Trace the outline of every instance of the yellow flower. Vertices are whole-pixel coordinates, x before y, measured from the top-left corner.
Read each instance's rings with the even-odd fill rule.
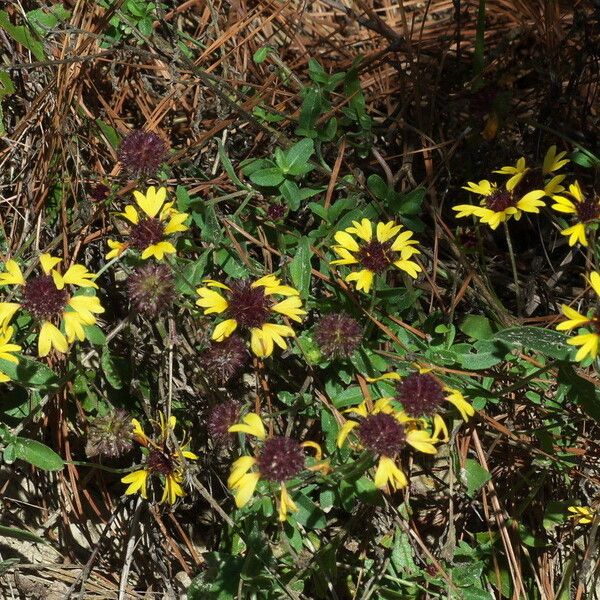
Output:
[[[263,421],[257,413],[249,413],[243,418],[242,422],[231,426],[228,431],[242,433],[256,437],[261,443],[257,456],[244,455],[240,457],[233,463],[227,484],[229,489],[233,492],[236,505],[239,509],[246,505],[252,497],[260,479],[279,485],[279,508],[278,513],[280,521],[285,521],[289,512],[296,512],[298,508],[292,499],[286,487],[285,482],[297,476],[305,467],[305,458],[302,447],[309,447],[316,450],[317,460],[321,460],[322,453],[319,445],[314,442],[305,442],[301,444],[292,438],[281,436],[267,436]],[[310,468],[316,470],[319,466]]]
[[[173,208],[174,202],[165,202],[167,191],[164,187],[157,189],[152,185],[144,194],[139,191],[133,191],[137,206],[127,205],[122,213],[118,213],[119,216],[130,222],[129,231],[129,239],[126,243],[108,239],[108,245],[110,249],[105,258],[109,259],[119,256],[129,247],[141,252],[141,259],[147,259],[154,256],[157,260],[163,260],[165,255],[177,253],[175,247],[167,238],[178,232],[186,231],[189,227],[184,224],[189,215]]]
[[[18,364],[18,358],[13,353],[21,351],[21,346],[10,342],[14,332],[12,327],[8,326],[0,330],[0,359],[10,362],[14,364]],[[0,366],[0,383],[8,381],[11,379],[7,374],[2,371]]]
[[[500,188],[487,180],[483,180],[478,183],[470,182],[463,189],[483,197],[479,205],[464,204],[454,206],[453,210],[457,211],[457,218],[475,216],[483,223],[489,225],[494,231],[502,222],[506,222],[512,217],[519,221],[523,212],[539,213],[539,208],[546,205],[540,198],[546,194],[536,189],[520,197],[508,186]]]
[[[587,248],[588,242],[586,235],[586,226],[600,218],[600,198],[596,197],[585,197],[580,187],[577,181],[570,185],[568,194],[571,198],[561,195],[553,195],[552,198],[555,202],[551,207],[558,212],[577,215],[577,223],[561,231],[561,234],[569,237],[569,246],[573,246],[577,243],[580,243]]]
[[[368,408],[366,402],[345,411],[357,414],[360,420],[347,420],[338,432],[337,445],[341,449],[352,430],[356,433],[361,446],[367,449],[375,456],[379,457],[374,480],[375,486],[381,489],[390,486],[394,491],[403,488],[408,484],[407,478],[396,462],[397,455],[408,445],[421,452],[428,454],[433,454],[437,453],[435,445],[439,440],[433,437],[426,431],[419,428],[417,422],[392,406],[392,398],[381,398],[375,402],[372,409]]]
[[[598,350],[600,341],[600,315],[597,315],[595,311],[589,316],[585,316],[568,306],[563,304],[561,308],[563,314],[567,319],[556,326],[557,331],[569,331],[586,325],[591,330],[568,339],[567,344],[580,347],[574,359],[579,362],[584,360],[588,355],[595,359],[598,354]],[[592,287],[599,299],[600,297],[600,274],[597,272],[592,272],[587,280]]]
[[[132,435],[134,439],[148,450],[143,468],[132,472],[122,478],[121,482],[129,484],[125,491],[126,495],[140,493],[145,500],[148,496],[148,481],[153,476],[157,476],[163,484],[163,491],[160,503],[174,504],[178,497],[183,497],[185,493],[182,487],[185,460],[197,460],[199,456],[188,450],[188,444],[183,440],[173,445],[172,434],[176,425],[176,419],[173,415],[166,421],[161,412],[160,422],[156,423],[159,433],[158,438],[155,440],[146,435],[137,419],[132,419]]]
[[[578,524],[588,524],[592,523],[596,514],[596,511],[590,507],[582,506],[570,506],[566,509],[573,514],[569,515],[569,518],[571,518]]]
[[[409,259],[420,252],[415,246],[419,243],[412,238],[413,232],[409,230],[402,231],[403,226],[392,221],[374,223],[364,217],[361,221],[353,221],[351,226],[335,233],[334,238],[337,243],[331,247],[340,258],[331,261],[331,265],[357,265],[362,268],[347,275],[344,280],[348,282],[355,281],[356,289],[368,293],[372,287],[375,275],[381,275],[392,265],[416,278],[418,273],[422,271],[420,265]],[[375,226],[375,237],[373,237],[373,230]]]
[[[76,340],[82,341],[86,338],[84,326],[96,324],[96,315],[105,312],[97,296],[83,295],[71,295],[72,288],[98,288],[93,280],[97,275],[88,271],[85,266],[78,264],[71,265],[64,274],[55,268],[62,260],[47,254],[41,254],[40,259],[42,274],[30,278],[26,281],[17,263],[13,260],[6,261],[4,272],[0,272],[0,286],[15,286],[17,294],[20,298],[20,302],[0,302],[0,328],[7,327],[15,313],[21,309],[27,312],[39,325],[38,346],[38,353],[40,357],[48,355],[52,348],[62,353],[66,353],[70,344]]]
[[[297,322],[301,322],[302,316],[306,314],[297,290],[289,286],[283,285],[275,275],[267,275],[253,282],[244,279],[235,281],[228,285],[208,279],[203,282],[207,285],[196,290],[199,298],[195,303],[204,309],[204,314],[223,314],[226,318],[215,326],[212,335],[213,341],[220,342],[227,338],[238,328],[249,330],[251,348],[256,356],[267,357],[271,355],[276,345],[285,350],[287,346],[285,338],[296,336],[290,325],[268,322],[279,314]],[[284,300],[276,301],[274,296],[285,296]]]

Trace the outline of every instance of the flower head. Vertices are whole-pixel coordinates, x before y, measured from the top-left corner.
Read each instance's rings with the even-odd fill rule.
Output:
[[[167,153],[167,146],[164,140],[156,133],[137,130],[131,133],[123,140],[119,149],[118,158],[128,173],[135,176],[140,176],[151,177],[155,175],[161,164],[165,161]]]
[[[561,234],[569,237],[569,246],[573,246],[578,242],[587,247],[588,243],[586,232],[586,227],[590,224],[600,219],[600,197],[585,196],[582,191],[577,180],[574,184],[570,185],[568,193],[564,195],[553,195],[552,198],[555,202],[551,207],[558,212],[571,214],[575,215],[577,222],[573,225],[562,230]]]
[[[131,423],[133,427],[132,432],[133,438],[146,449],[144,467],[122,477],[121,482],[129,484],[124,494],[129,495],[139,492],[145,500],[148,496],[148,480],[153,477],[157,477],[163,485],[163,493],[159,503],[174,504],[178,497],[183,497],[185,493],[181,485],[183,478],[185,466],[185,460],[197,460],[198,456],[188,450],[188,443],[184,440],[178,443],[173,434],[176,424],[176,418],[172,415],[167,421],[161,413],[159,422],[155,424],[158,430],[158,435],[155,439],[146,435],[137,419],[132,419]]]
[[[300,443],[292,438],[283,436],[267,436],[263,421],[257,413],[248,413],[241,422],[229,427],[229,432],[239,432],[256,437],[260,443],[255,456],[243,455],[233,463],[231,473],[228,479],[228,486],[234,494],[236,505],[239,509],[247,504],[253,495],[259,481],[263,480],[279,486],[280,493],[279,504],[279,521],[286,521],[289,510],[295,513],[298,509],[287,491],[286,482],[300,474],[305,469],[305,459],[303,447],[312,447],[317,449],[317,458],[321,459],[321,449],[315,442],[308,442]]]
[[[480,205],[465,204],[454,206],[453,210],[457,211],[457,218],[475,216],[483,223],[488,224],[493,231],[503,222],[507,221],[512,217],[519,221],[523,212],[539,213],[539,208],[546,205],[541,199],[546,193],[535,190],[522,196],[518,195],[513,188],[509,189],[508,185],[504,187],[499,187],[487,180],[483,180],[478,183],[470,182],[463,188],[482,197]]]
[[[575,336],[567,340],[567,344],[580,347],[575,357],[575,361],[582,361],[588,356],[595,358],[597,357],[600,340],[600,313],[597,308],[592,310],[587,316],[581,314],[567,305],[562,304],[561,309],[563,314],[567,319],[556,326],[557,331],[568,331],[582,327],[586,328],[584,333]],[[588,278],[588,282],[591,286],[599,299],[600,297],[600,273],[596,272],[592,272]]]
[[[186,231],[189,227],[183,224],[188,217],[188,213],[180,212],[173,207],[174,202],[165,202],[167,193],[166,188],[162,187],[157,190],[153,185],[143,194],[137,190],[133,192],[137,206],[131,204],[126,206],[124,212],[117,215],[130,222],[127,242],[120,242],[113,240],[108,240],[108,246],[112,249],[107,253],[106,258],[110,259],[121,255],[128,247],[140,252],[143,260],[153,257],[162,261],[165,255],[177,253],[175,247],[170,240],[175,233]]]
[[[334,358],[346,358],[350,357],[361,343],[363,336],[363,329],[355,319],[344,313],[332,313],[322,317],[315,326],[314,334],[315,340],[320,349],[327,357]]]
[[[126,285],[130,303],[134,309],[150,318],[154,318],[169,309],[174,299],[174,283],[172,270],[168,265],[149,263],[135,269],[133,273],[128,277]]]
[[[359,419],[351,419],[346,421],[338,433],[337,442],[338,447],[342,447],[351,432],[355,433],[362,447],[378,458],[378,464],[374,479],[375,487],[384,488],[389,485],[393,490],[404,488],[408,483],[406,476],[397,463],[397,458],[401,451],[408,445],[421,452],[434,455],[437,451],[434,444],[438,442],[437,438],[430,436],[428,432],[419,428],[417,422],[392,406],[392,398],[382,398],[375,402],[372,408],[368,408],[366,402],[344,412],[351,412],[357,415]]]
[[[211,410],[209,414],[207,428],[210,435],[215,441],[223,441],[234,434],[229,433],[229,428],[239,421],[241,409],[241,404],[234,400],[228,400],[215,405]]]
[[[22,347],[11,342],[14,331],[12,326],[7,326],[0,329],[0,358],[14,364],[18,364],[18,358],[14,354],[15,352],[19,352]],[[11,380],[10,376],[3,371],[0,366],[0,383],[1,383]]]
[[[593,508],[585,506],[570,506],[566,509],[572,514],[568,517],[573,519],[576,524],[589,524],[593,522],[596,512]]]
[[[285,337],[294,337],[295,333],[290,326],[271,322],[278,314],[300,323],[301,317],[306,314],[297,290],[289,286],[283,285],[275,275],[267,275],[253,282],[245,279],[233,281],[228,285],[212,280],[205,280],[206,286],[196,289],[199,298],[195,303],[204,309],[204,314],[223,314],[226,318],[215,326],[212,335],[214,341],[221,342],[227,338],[237,329],[249,331],[252,352],[259,357],[267,357],[271,355],[276,345],[283,349],[287,348]],[[275,296],[285,296],[284,300],[276,301]]]
[[[353,271],[345,277],[345,282],[355,281],[357,290],[363,290],[367,294],[372,286],[375,275],[381,275],[392,265],[416,278],[418,273],[423,270],[416,262],[409,260],[412,256],[421,253],[415,246],[419,243],[412,238],[413,232],[409,230],[402,231],[403,226],[392,221],[386,223],[378,222],[375,226],[375,237],[373,237],[374,223],[364,217],[360,222],[354,220],[351,226],[335,233],[334,238],[337,243],[331,247],[340,258],[331,261],[331,265],[358,265],[360,271]]]
[[[92,421],[88,429],[85,451],[88,458],[99,456],[105,456],[111,458],[122,456],[132,448],[133,442],[133,437],[131,427],[131,419],[126,411],[119,409],[105,416],[99,417]]]
[[[220,342],[211,342],[209,347],[200,354],[200,363],[205,370],[208,376],[220,385],[225,385],[239,376],[250,357],[246,346],[242,338],[235,333]]]
[[[92,325],[96,323],[96,315],[105,312],[97,296],[85,295],[76,295],[72,292],[78,288],[98,288],[97,284],[92,280],[97,277],[81,264],[73,264],[62,274],[57,268],[62,259],[44,253],[40,257],[41,273],[25,280],[19,265],[13,260],[5,261],[5,272],[0,272],[0,286],[14,286],[19,302],[0,302],[0,328],[6,327],[17,311],[22,310],[28,313],[39,326],[38,345],[38,353],[39,357],[48,355],[52,348],[62,353],[67,353],[69,344],[76,339],[82,342],[85,338],[84,325]]]

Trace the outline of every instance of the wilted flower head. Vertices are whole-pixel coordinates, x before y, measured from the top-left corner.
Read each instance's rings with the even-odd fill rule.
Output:
[[[133,440],[131,423],[131,419],[127,412],[121,409],[117,409],[114,413],[97,418],[89,425],[85,450],[87,458],[98,456],[113,458],[121,456],[128,452],[132,447]]]
[[[90,194],[91,199],[96,202],[101,202],[105,200],[108,196],[110,192],[110,188],[105,184],[100,182],[93,187]]]
[[[148,317],[153,318],[169,309],[174,299],[174,282],[171,268],[165,264],[157,264],[149,263],[135,269],[126,282],[129,299],[133,308]]]
[[[127,172],[132,175],[150,177],[154,176],[161,164],[165,161],[167,153],[167,146],[164,140],[156,133],[137,130],[129,134],[122,142],[118,154],[118,158]]]
[[[238,422],[240,416],[241,404],[234,400],[227,400],[216,405],[211,410],[208,417],[208,431],[211,437],[217,441],[221,441],[233,435],[229,432],[229,428]]]
[[[362,328],[355,319],[344,313],[334,313],[323,316],[316,324],[314,334],[315,340],[322,352],[327,356],[333,358],[346,358],[350,357],[362,341],[363,332]]]
[[[240,336],[234,333],[230,336],[221,342],[217,342],[211,341],[210,346],[200,354],[200,361],[209,376],[219,384],[224,385],[239,375],[249,360],[250,356],[244,342]]]

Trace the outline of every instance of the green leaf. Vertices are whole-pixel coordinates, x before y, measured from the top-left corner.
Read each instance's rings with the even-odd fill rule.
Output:
[[[588,168],[592,168],[600,166],[600,159],[590,152],[584,149],[578,149],[573,152],[570,157],[572,161],[584,167]]]
[[[104,346],[101,356],[101,364],[105,378],[110,385],[115,389],[120,390],[124,386],[118,366],[110,352],[108,346]]]
[[[294,175],[304,174],[306,165],[310,158],[314,152],[314,143],[312,139],[303,139],[289,149],[286,154],[287,170],[284,172]]]
[[[300,293],[301,298],[306,299],[309,295],[311,279],[311,260],[313,253],[310,247],[310,243],[308,237],[301,237],[297,246],[295,255],[289,266],[290,274],[293,284]]]
[[[14,527],[9,527],[0,525],[0,537],[6,537],[19,540],[45,544],[46,542],[44,539],[26,530]]]
[[[94,345],[103,346],[106,342],[106,336],[99,326],[95,325],[90,325],[84,326],[84,330],[85,336],[88,341]]]
[[[1,561],[0,562],[0,577],[1,577],[6,573],[8,572],[11,567],[19,563],[21,559],[17,558],[12,558]]]
[[[498,332],[493,336],[494,340],[499,341],[508,345],[513,348],[528,349],[536,351],[546,356],[560,360],[568,360],[571,353],[572,348],[565,343],[567,339],[565,335],[557,331],[535,327],[526,326],[506,329]]]
[[[269,46],[263,46],[257,50],[253,55],[253,63],[259,64],[265,61],[268,55],[272,50]]]
[[[559,366],[557,381],[559,385],[559,391],[563,388],[568,403],[573,403],[578,405],[591,417],[600,423],[600,392],[594,384],[578,375],[570,364],[564,363]]]
[[[486,340],[492,337],[494,332],[489,319],[482,315],[468,315],[459,326],[459,329],[466,335],[477,340]]]
[[[111,126],[98,117],[95,121],[98,127],[102,133],[105,137],[111,147],[116,150],[120,146],[121,138],[117,131]]]
[[[177,272],[175,280],[176,289],[180,292],[186,294],[193,294],[196,288],[201,284],[204,277],[207,262],[212,250],[206,250],[196,261],[188,263],[182,270]]]
[[[38,61],[42,61],[46,59],[43,44],[34,37],[28,27],[22,26],[17,26],[12,24],[9,19],[8,13],[4,10],[0,10],[0,28],[4,29],[8,35],[14,39],[18,43],[30,50]]]
[[[397,574],[405,574],[417,571],[417,567],[414,561],[413,556],[412,548],[407,534],[400,529],[396,529],[396,533],[394,537],[394,544],[390,558],[393,566]]]
[[[321,529],[326,526],[327,520],[323,511],[311,500],[304,493],[290,492],[293,500],[299,509],[298,512],[292,513],[295,520],[307,529]]]
[[[12,443],[15,457],[31,464],[41,469],[48,471],[60,471],[64,466],[64,461],[56,452],[44,444],[38,441],[20,437],[16,437]]]
[[[221,163],[229,177],[239,188],[244,189],[249,189],[249,187],[241,181],[237,175],[233,166],[229,158],[225,148],[221,140],[217,141],[218,148],[218,152]]]
[[[269,167],[271,168],[262,169],[254,172],[249,175],[250,180],[257,185],[268,187],[278,187],[284,180],[284,175],[278,167]]]
[[[303,100],[298,126],[295,133],[299,135],[315,137],[316,133],[315,129],[317,121],[322,112],[323,102],[321,93],[318,89],[311,88],[306,93]]]
[[[491,479],[490,473],[479,464],[479,462],[473,459],[466,459],[464,467],[461,471],[461,478],[467,489],[467,493],[469,497],[473,498],[479,490],[485,483]]]
[[[4,372],[14,381],[26,387],[40,388],[46,391],[57,388],[59,381],[57,375],[46,365],[24,356],[19,356],[19,363],[15,364],[0,358],[0,371]]]

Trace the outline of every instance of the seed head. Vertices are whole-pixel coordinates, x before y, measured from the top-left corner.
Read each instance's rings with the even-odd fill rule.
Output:
[[[430,416],[436,413],[445,400],[445,395],[442,387],[432,375],[425,373],[413,373],[403,380],[398,382],[396,388],[396,399],[401,402],[406,413],[410,416],[416,418],[424,416]]]
[[[127,453],[132,448],[131,418],[126,411],[119,409],[112,414],[97,418],[89,425],[85,451],[88,458],[98,456],[102,456],[110,458],[117,458]]]
[[[369,415],[361,421],[356,430],[359,438],[362,444],[373,453],[391,457],[395,455],[405,446],[406,440],[406,435],[404,427],[391,414],[381,413],[378,413]]]
[[[124,168],[128,173],[134,176],[140,176],[151,177],[155,175],[161,164],[166,160],[167,148],[165,141],[155,133],[136,130],[129,134],[123,141],[120,147],[118,157]]]
[[[581,202],[575,203],[579,222],[586,223],[596,220],[600,217],[600,199],[598,198],[587,197]]]
[[[316,324],[314,334],[315,340],[322,352],[327,356],[331,358],[346,358],[350,357],[362,341],[363,333],[362,328],[355,319],[344,313],[334,313],[323,316]]]
[[[274,436],[267,439],[258,458],[258,463],[259,471],[265,479],[275,482],[283,482],[293,477],[304,468],[305,458],[300,444],[295,440],[288,437]]]
[[[170,267],[164,264],[149,264],[136,268],[127,281],[127,290],[130,302],[134,309],[148,317],[153,318],[169,309],[173,302],[174,298],[173,290],[174,286],[173,276]]]
[[[249,354],[245,344],[240,336],[234,333],[221,342],[211,342],[209,347],[200,355],[200,361],[210,378],[214,379],[219,385],[224,385],[241,374],[241,371],[247,363],[249,359]]]
[[[151,473],[158,473],[165,476],[172,474],[176,471],[178,466],[171,456],[170,456],[165,452],[154,448],[150,450],[147,458],[146,465],[147,470]]]
[[[140,220],[137,224],[133,225],[130,229],[129,235],[130,239],[130,246],[138,250],[142,251],[152,245],[159,243],[164,238],[164,225],[158,218],[146,218]]]
[[[228,400],[214,406],[211,410],[208,417],[208,431],[211,437],[217,441],[223,441],[236,435],[228,432],[229,427],[235,424],[239,421],[241,408],[241,404],[234,400]]]
[[[51,275],[43,275],[36,277],[30,278],[25,285],[23,289],[23,305],[26,310],[36,318],[43,321],[55,319],[61,315],[69,299],[69,294],[66,288],[58,290]]]

